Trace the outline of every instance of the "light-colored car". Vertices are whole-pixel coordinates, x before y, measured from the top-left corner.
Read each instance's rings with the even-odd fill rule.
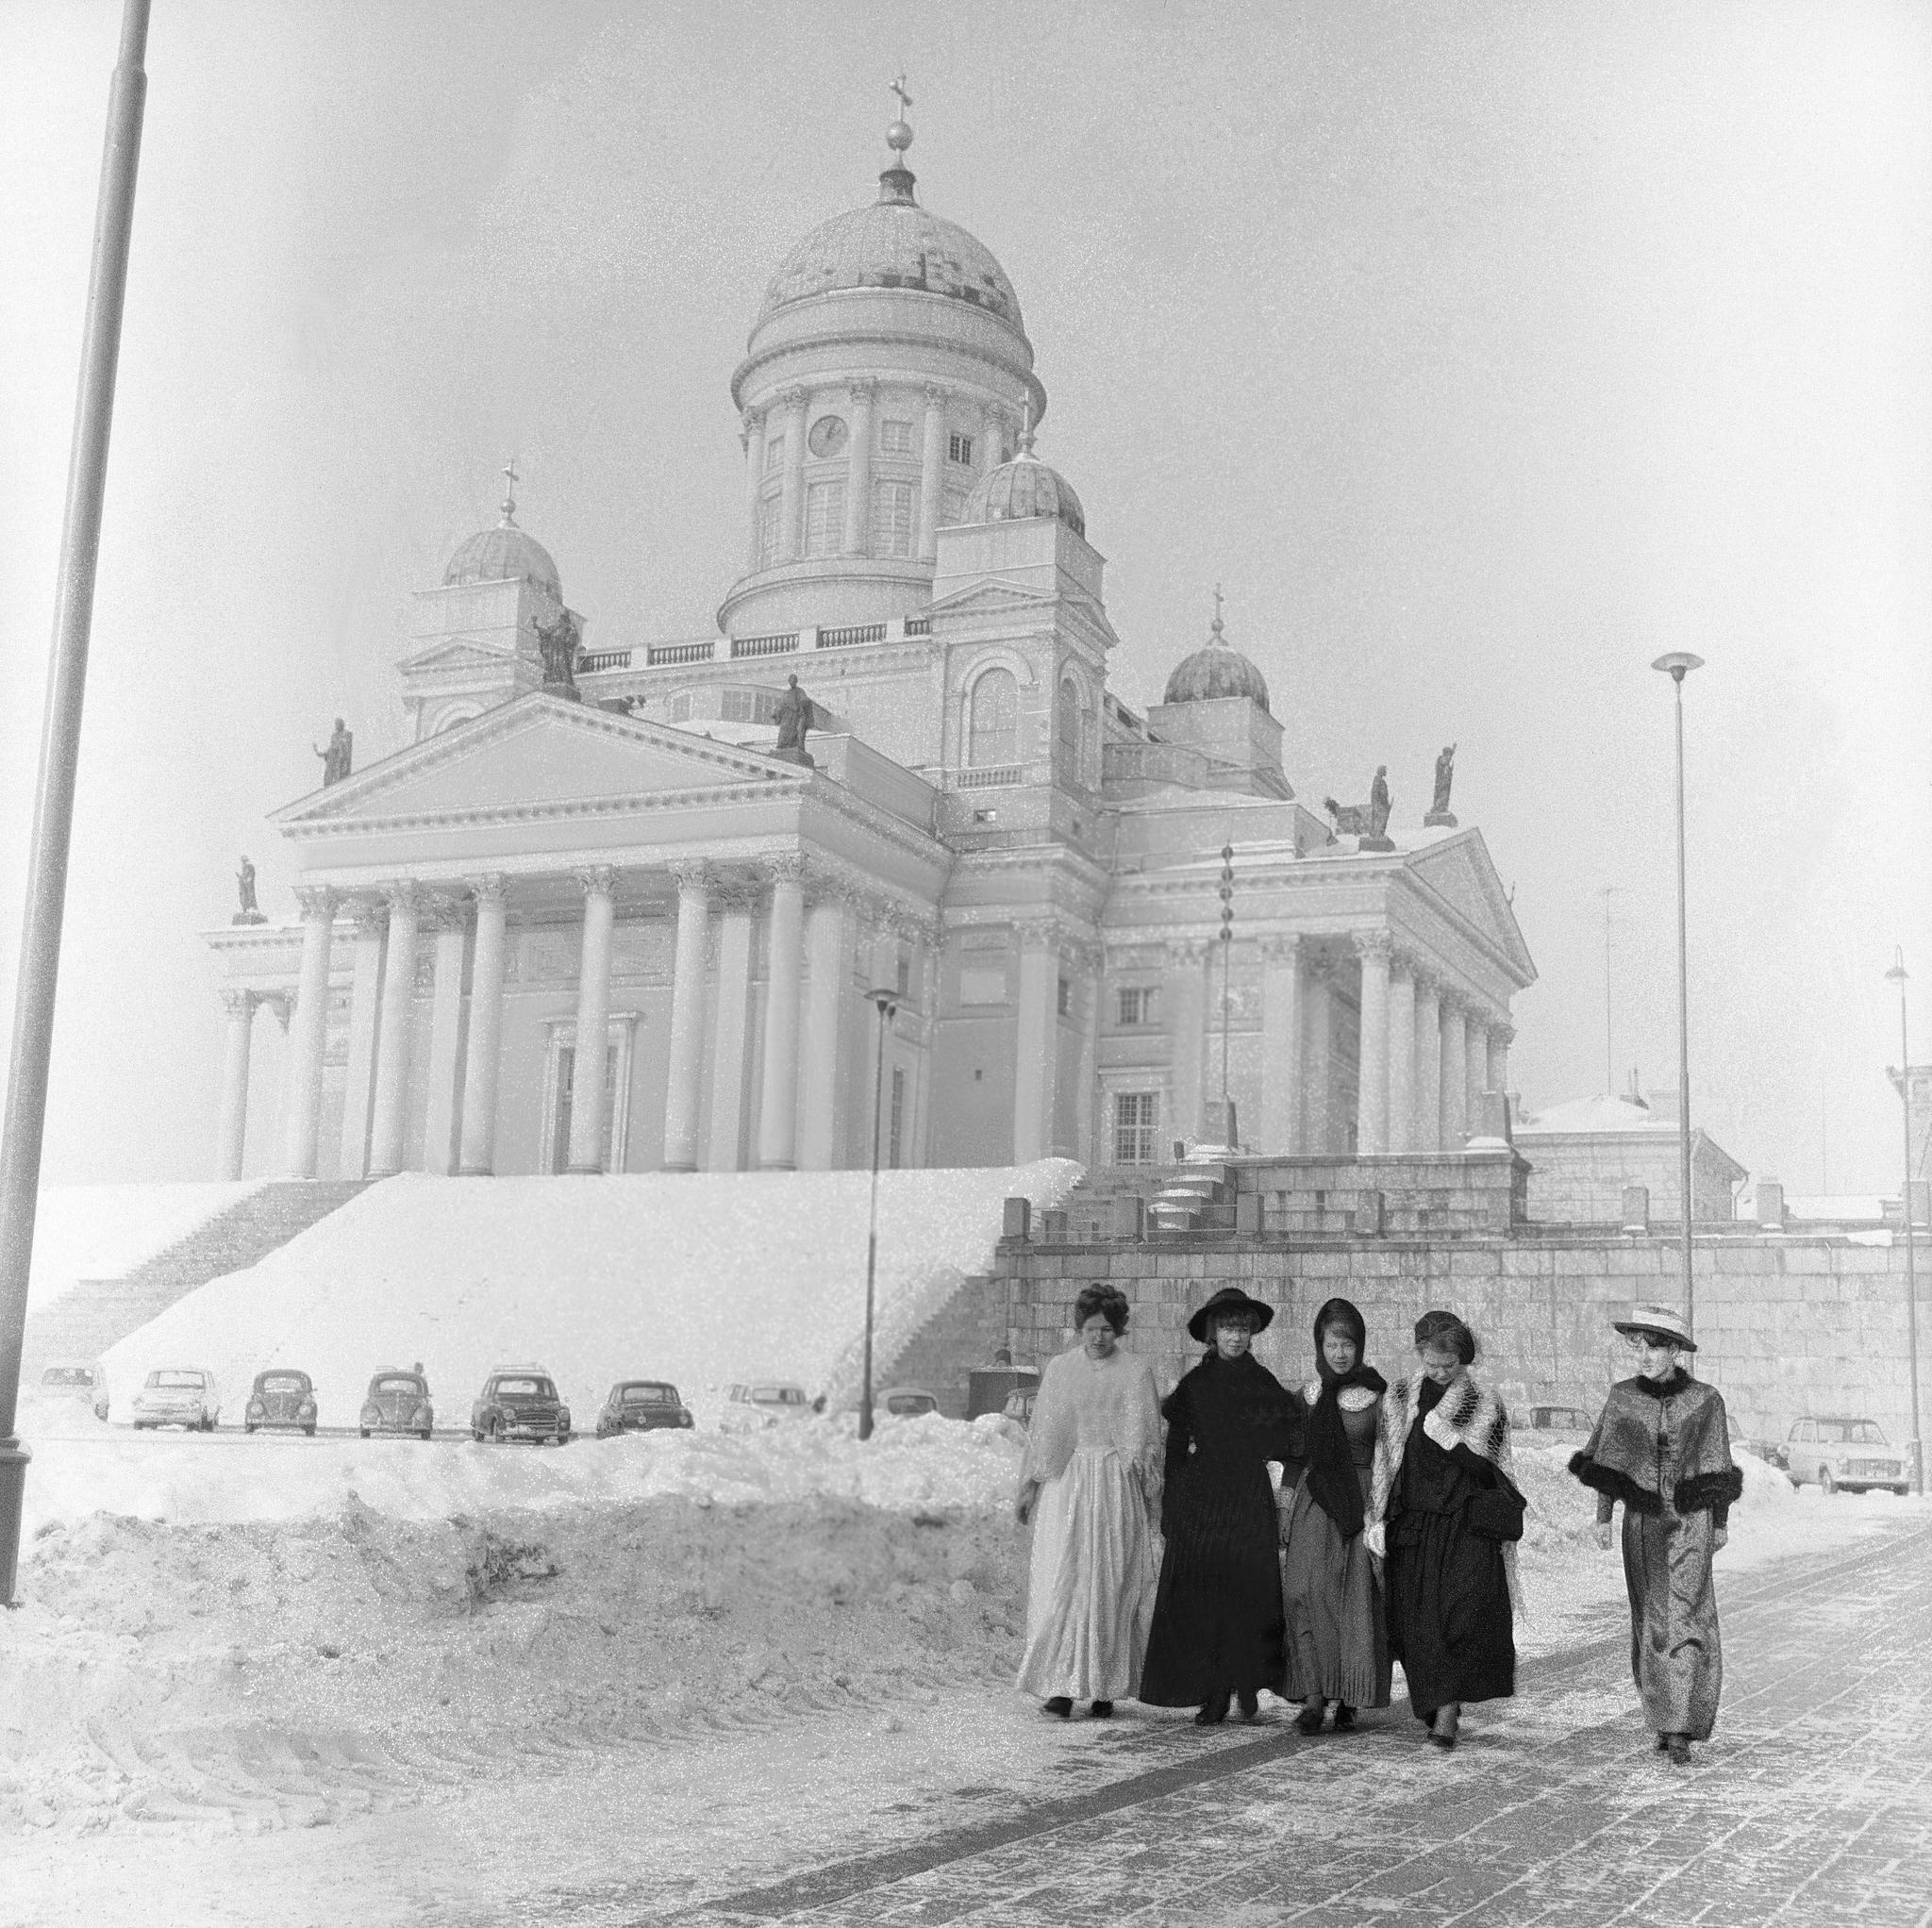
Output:
[[[149,1371],[132,1402],[129,1419],[137,1431],[178,1424],[186,1429],[212,1432],[218,1423],[221,1406],[220,1395],[215,1374],[205,1367],[158,1368]]]
[[[763,1381],[734,1384],[729,1389],[726,1408],[719,1422],[723,1431],[755,1430],[777,1424],[789,1420],[810,1418],[815,1409],[801,1386],[785,1382]]]
[[[359,1437],[366,1438],[375,1433],[411,1434],[425,1441],[431,1438],[434,1421],[433,1406],[425,1376],[413,1370],[377,1372],[372,1379],[358,1419]]]
[[[84,1401],[92,1401],[102,1378],[96,1367],[82,1362],[63,1361],[48,1364],[39,1377],[39,1388],[42,1394],[56,1397],[68,1394]]]
[[[884,1389],[874,1396],[874,1415],[881,1417],[910,1418],[938,1412],[941,1406],[937,1396],[924,1388],[913,1387],[896,1387]]]
[[[1794,1421],[1785,1445],[1788,1475],[1795,1487],[1815,1482],[1826,1495],[1840,1489],[1857,1492],[1884,1488],[1903,1497],[1909,1488],[1906,1461],[1897,1449],[1891,1447],[1877,1421],[1841,1414],[1811,1416]]]

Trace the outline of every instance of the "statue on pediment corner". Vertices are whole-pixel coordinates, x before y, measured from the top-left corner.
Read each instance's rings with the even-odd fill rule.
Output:
[[[346,778],[352,772],[353,747],[353,734],[347,729],[343,719],[336,717],[327,745],[322,748],[310,747],[323,762],[323,787],[327,788]]]
[[[543,664],[543,688],[572,700],[581,700],[575,679],[575,662],[580,640],[580,629],[575,617],[566,607],[552,623],[536,623],[535,632]]]
[[[808,768],[815,767],[806,745],[808,731],[818,724],[818,713],[812,701],[800,685],[796,673],[788,677],[788,687],[778,697],[772,715],[778,732],[773,754],[784,760],[799,763]]]
[[[1457,745],[1451,744],[1443,748],[1436,760],[1433,800],[1424,821],[1425,826],[1458,828],[1458,821],[1450,808],[1450,796]]]
[[[256,889],[256,870],[249,858],[242,854],[237,874],[237,884],[240,907],[231,920],[235,925],[249,925],[266,923],[267,918],[258,910]]]
[[[1373,783],[1369,804],[1342,806],[1330,797],[1324,800],[1324,806],[1333,820],[1334,835],[1356,835],[1361,850],[1390,851],[1395,848],[1387,836],[1387,827],[1393,808],[1386,778],[1387,765],[1378,765]]]

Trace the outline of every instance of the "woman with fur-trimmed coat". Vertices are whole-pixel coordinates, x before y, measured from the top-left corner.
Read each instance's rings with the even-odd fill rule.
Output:
[[[1722,1684],[1722,1657],[1711,1556],[1726,1543],[1728,1508],[1741,1496],[1742,1476],[1731,1454],[1724,1404],[1715,1388],[1692,1379],[1680,1356],[1696,1349],[1684,1318],[1674,1305],[1640,1305],[1616,1327],[1637,1355],[1638,1375],[1613,1385],[1590,1441],[1570,1462],[1570,1471],[1596,1492],[1599,1545],[1609,1547],[1614,1502],[1624,1501],[1623,1556],[1630,1608],[1632,1673],[1658,1749],[1679,1765],[1689,1760],[1689,1742],[1707,1740],[1714,1729]]]
[[[1431,1310],[1414,1327],[1419,1370],[1384,1395],[1365,1542],[1383,1557],[1390,1653],[1403,1666],[1412,1710],[1442,1750],[1456,1746],[1463,1704],[1514,1694],[1514,1541],[1521,1537],[1525,1504],[1514,1480],[1507,1417],[1502,1403],[1467,1375],[1476,1353],[1475,1338],[1459,1317]]]

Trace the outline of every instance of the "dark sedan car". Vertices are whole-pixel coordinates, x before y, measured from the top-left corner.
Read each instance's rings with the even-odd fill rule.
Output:
[[[257,1374],[244,1411],[244,1430],[249,1433],[267,1428],[298,1429],[310,1438],[316,1433],[317,1403],[309,1374],[291,1369],[271,1369]]]
[[[683,1403],[676,1388],[668,1382],[646,1380],[622,1381],[612,1387],[596,1421],[596,1438],[605,1438],[624,1433],[668,1429],[689,1429],[694,1425],[692,1415]]]
[[[549,1375],[540,1368],[511,1368],[491,1372],[472,1407],[471,1428],[473,1440],[550,1442],[562,1446],[572,1436],[571,1415]]]
[[[433,1409],[425,1378],[416,1371],[389,1371],[377,1373],[372,1380],[359,1417],[359,1436],[367,1439],[372,1433],[412,1434],[425,1441],[432,1438]]]

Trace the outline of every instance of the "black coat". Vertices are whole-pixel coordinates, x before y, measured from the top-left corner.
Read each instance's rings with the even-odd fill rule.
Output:
[[[1303,1454],[1301,1405],[1250,1354],[1229,1360],[1211,1353],[1181,1380],[1161,1408],[1168,1424],[1162,1516],[1165,1547],[1140,1699],[1155,1705],[1198,1705],[1213,1695],[1285,1686],[1284,1618],[1277,1550],[1277,1514],[1266,1466],[1271,1459],[1296,1468]]]

